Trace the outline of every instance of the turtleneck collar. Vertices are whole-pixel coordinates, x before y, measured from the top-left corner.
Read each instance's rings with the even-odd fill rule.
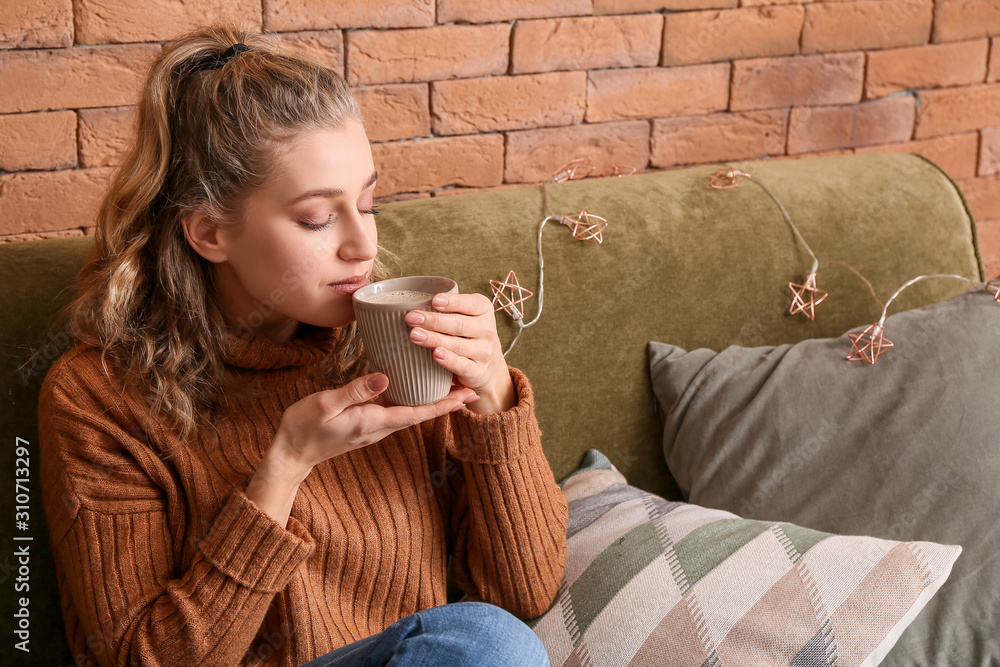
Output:
[[[255,331],[237,333],[233,328],[226,328],[226,360],[229,365],[241,368],[262,370],[315,364],[331,353],[338,339],[340,330],[327,327],[318,327],[302,324],[298,336],[285,343],[277,343]]]

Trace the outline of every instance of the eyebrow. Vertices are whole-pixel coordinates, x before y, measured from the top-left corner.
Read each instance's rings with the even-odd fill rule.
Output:
[[[291,206],[310,198],[334,198],[344,195],[344,190],[337,188],[320,188],[305,192],[291,200],[287,205]],[[376,183],[377,179],[377,171],[373,171],[368,181],[365,185],[363,189],[367,189]]]

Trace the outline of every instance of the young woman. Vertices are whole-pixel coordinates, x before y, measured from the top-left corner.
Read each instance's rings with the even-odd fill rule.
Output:
[[[536,636],[519,619],[541,615],[555,598],[565,565],[567,505],[542,452],[528,379],[504,361],[489,299],[477,294],[439,295],[433,314],[410,313],[411,338],[455,374],[456,386],[443,401],[419,407],[389,407],[375,400],[389,382],[382,374],[366,374],[351,302],[354,289],[386,276],[379,260],[373,198],[377,174],[357,103],[337,73],[286,54],[266,37],[213,27],[168,44],[151,67],[137,110],[137,133],[99,211],[93,252],[78,275],[78,296],[66,314],[79,344],[56,361],[44,380],[39,409],[43,494],[69,641],[80,665],[424,665],[548,665]],[[449,557],[453,578],[474,602],[445,604]]]

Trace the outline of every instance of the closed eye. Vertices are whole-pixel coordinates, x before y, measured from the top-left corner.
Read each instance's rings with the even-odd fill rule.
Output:
[[[334,220],[335,215],[330,215],[325,222],[322,222],[303,220],[296,221],[303,227],[311,231],[321,231],[330,227]]]

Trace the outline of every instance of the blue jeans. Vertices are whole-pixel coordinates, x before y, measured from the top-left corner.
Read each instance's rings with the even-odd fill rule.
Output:
[[[457,602],[420,611],[398,621],[381,632],[337,649],[305,663],[301,667],[538,667],[549,667],[548,656],[540,640],[527,625],[502,608],[482,602]]]

